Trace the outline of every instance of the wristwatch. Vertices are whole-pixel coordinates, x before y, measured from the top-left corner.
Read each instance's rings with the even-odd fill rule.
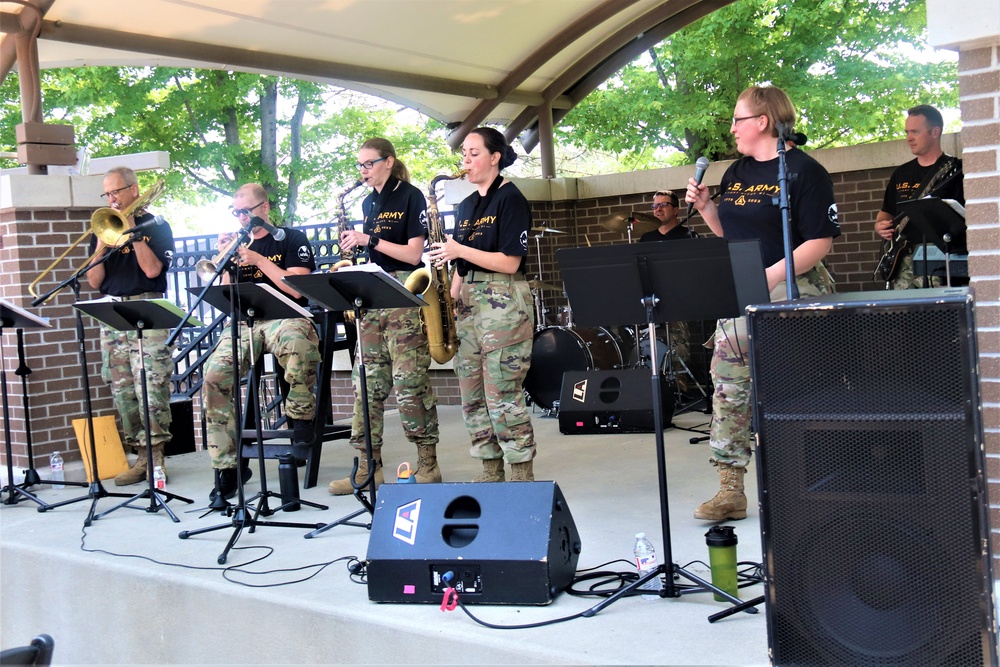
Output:
[[[380,240],[379,238],[374,236],[375,235],[370,235],[370,239],[369,241],[368,248],[373,249],[377,246]]]

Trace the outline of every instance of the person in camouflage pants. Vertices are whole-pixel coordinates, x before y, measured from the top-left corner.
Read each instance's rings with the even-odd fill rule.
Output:
[[[753,441],[751,429],[751,394],[750,371],[748,364],[748,342],[745,317],[719,320],[714,337],[714,347],[710,370],[714,388],[713,415],[710,432],[711,460],[716,465],[723,464],[738,468],[746,468],[750,461]],[[833,281],[826,269],[821,264],[810,271],[797,277],[796,281],[801,297],[833,293]],[[770,301],[783,300],[786,296],[786,282],[781,282],[770,293]]]
[[[355,398],[350,444],[362,453],[355,476],[334,480],[328,486],[332,495],[352,494],[356,486],[373,485],[377,488],[384,480],[382,457],[385,401],[394,387],[405,436],[416,448],[417,458],[411,480],[420,483],[437,483],[443,480],[437,456],[439,433],[437,402],[428,374],[431,360],[428,338],[423,328],[418,307],[366,311],[359,323],[359,338],[366,379],[368,406],[363,404],[360,388],[358,364],[353,371]],[[376,137],[365,140],[358,152],[358,166],[362,181],[373,188],[362,202],[363,230],[344,229],[339,238],[341,253],[367,248],[368,260],[404,284],[414,271],[422,267],[422,257],[427,234],[427,203],[419,189],[409,182],[409,171],[387,139]],[[366,449],[365,413],[370,423],[371,462]]]
[[[455,362],[463,403],[463,415],[471,441],[470,456],[482,460],[483,470],[473,482],[505,482],[504,459],[510,464],[510,481],[534,481],[533,462],[536,452],[534,434],[522,385],[530,367],[534,322],[531,292],[523,273],[532,218],[527,200],[514,184],[504,179],[499,173],[518,157],[499,131],[482,126],[470,132],[462,143],[463,166],[477,190],[462,201],[456,212],[455,236],[431,244],[430,259],[438,267],[449,261],[455,261],[455,277],[450,291],[456,303],[456,322],[459,344]]]
[[[171,351],[166,347],[167,330],[145,331],[142,341],[143,355],[139,353],[139,340],[137,331],[120,331],[101,326],[102,377],[109,385],[122,424],[123,442],[127,450],[134,447],[140,454],[131,467],[115,477],[115,484],[121,487],[149,480],[149,462],[164,469],[165,446],[171,439],[171,419],[170,401],[173,366]],[[167,275],[174,247],[172,232],[169,223],[147,226],[144,232],[132,235],[129,242],[109,253],[109,247],[95,235],[91,239],[90,250],[93,256],[104,261],[91,266],[85,273],[90,286],[115,300],[126,301],[162,298],[167,288]],[[137,176],[130,167],[115,167],[106,173],[103,180],[103,195],[110,207],[120,212],[132,206],[140,197]],[[143,210],[135,212],[126,219],[126,226],[149,224],[155,216]],[[150,422],[148,452],[141,377],[144,365]]]

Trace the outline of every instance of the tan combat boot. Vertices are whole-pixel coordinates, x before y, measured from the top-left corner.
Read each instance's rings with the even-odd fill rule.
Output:
[[[350,495],[354,493],[354,488],[351,483],[350,476],[344,479],[332,481],[329,485],[329,493],[335,495]],[[359,466],[354,478],[356,484],[360,484],[366,481],[368,474],[368,461],[365,452],[360,452],[358,457],[359,459]],[[375,467],[374,480],[376,489],[384,482],[384,478],[380,450],[373,450],[373,456]]]
[[[437,462],[436,451],[436,445],[417,445],[418,457],[417,467],[414,473],[414,478],[417,483],[438,483],[442,481],[442,477],[440,469]]]
[[[505,475],[503,467],[503,458],[496,459],[482,459],[483,472],[471,481],[475,482],[505,482]]]
[[[121,473],[114,478],[114,482],[116,486],[127,486],[147,481],[147,453],[143,447],[135,462],[129,469]]]
[[[164,482],[167,482],[167,473],[165,465],[165,450],[164,452],[165,445],[161,444],[152,446],[153,461],[154,471],[157,466],[162,468],[164,476]]]
[[[534,481],[533,468],[533,461],[530,460],[523,463],[517,463],[511,464],[511,476],[510,480],[513,482],[525,481],[529,482]]]
[[[744,485],[743,480],[746,468],[739,468],[719,463],[718,468],[720,483],[720,491],[710,500],[696,508],[694,518],[711,521],[718,521],[744,519],[747,515],[747,499],[744,493]]]

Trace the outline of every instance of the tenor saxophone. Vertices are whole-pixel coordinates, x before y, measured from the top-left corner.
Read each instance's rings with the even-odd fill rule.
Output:
[[[458,346],[458,339],[455,318],[455,305],[451,293],[449,267],[445,265],[431,269],[423,267],[413,272],[407,279],[405,283],[406,288],[414,294],[421,294],[425,303],[421,310],[421,315],[427,335],[431,357],[439,364],[444,364],[455,356]],[[430,184],[427,212],[428,243],[444,243],[445,239],[443,221],[437,206],[436,188],[439,181],[461,179],[467,171],[463,170],[452,175],[437,175]]]
[[[348,220],[345,201],[348,194],[364,183],[359,179],[352,185],[341,192],[338,196],[338,203],[339,207],[337,224],[338,234],[338,244],[341,259],[331,267],[330,272],[334,272],[340,268],[354,264],[356,248],[354,246],[349,250],[344,250],[340,245],[339,237],[346,231],[351,231],[353,227]]]

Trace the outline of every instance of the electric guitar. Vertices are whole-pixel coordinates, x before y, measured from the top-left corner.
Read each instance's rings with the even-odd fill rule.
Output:
[[[901,259],[906,256],[909,245],[908,240],[902,234],[909,221],[909,217],[904,214],[900,214],[893,220],[894,234],[891,240],[883,240],[881,250],[883,254],[873,274],[873,280],[881,280],[888,283],[895,279],[901,266]],[[956,159],[951,158],[934,174],[914,200],[932,196],[962,174]]]

